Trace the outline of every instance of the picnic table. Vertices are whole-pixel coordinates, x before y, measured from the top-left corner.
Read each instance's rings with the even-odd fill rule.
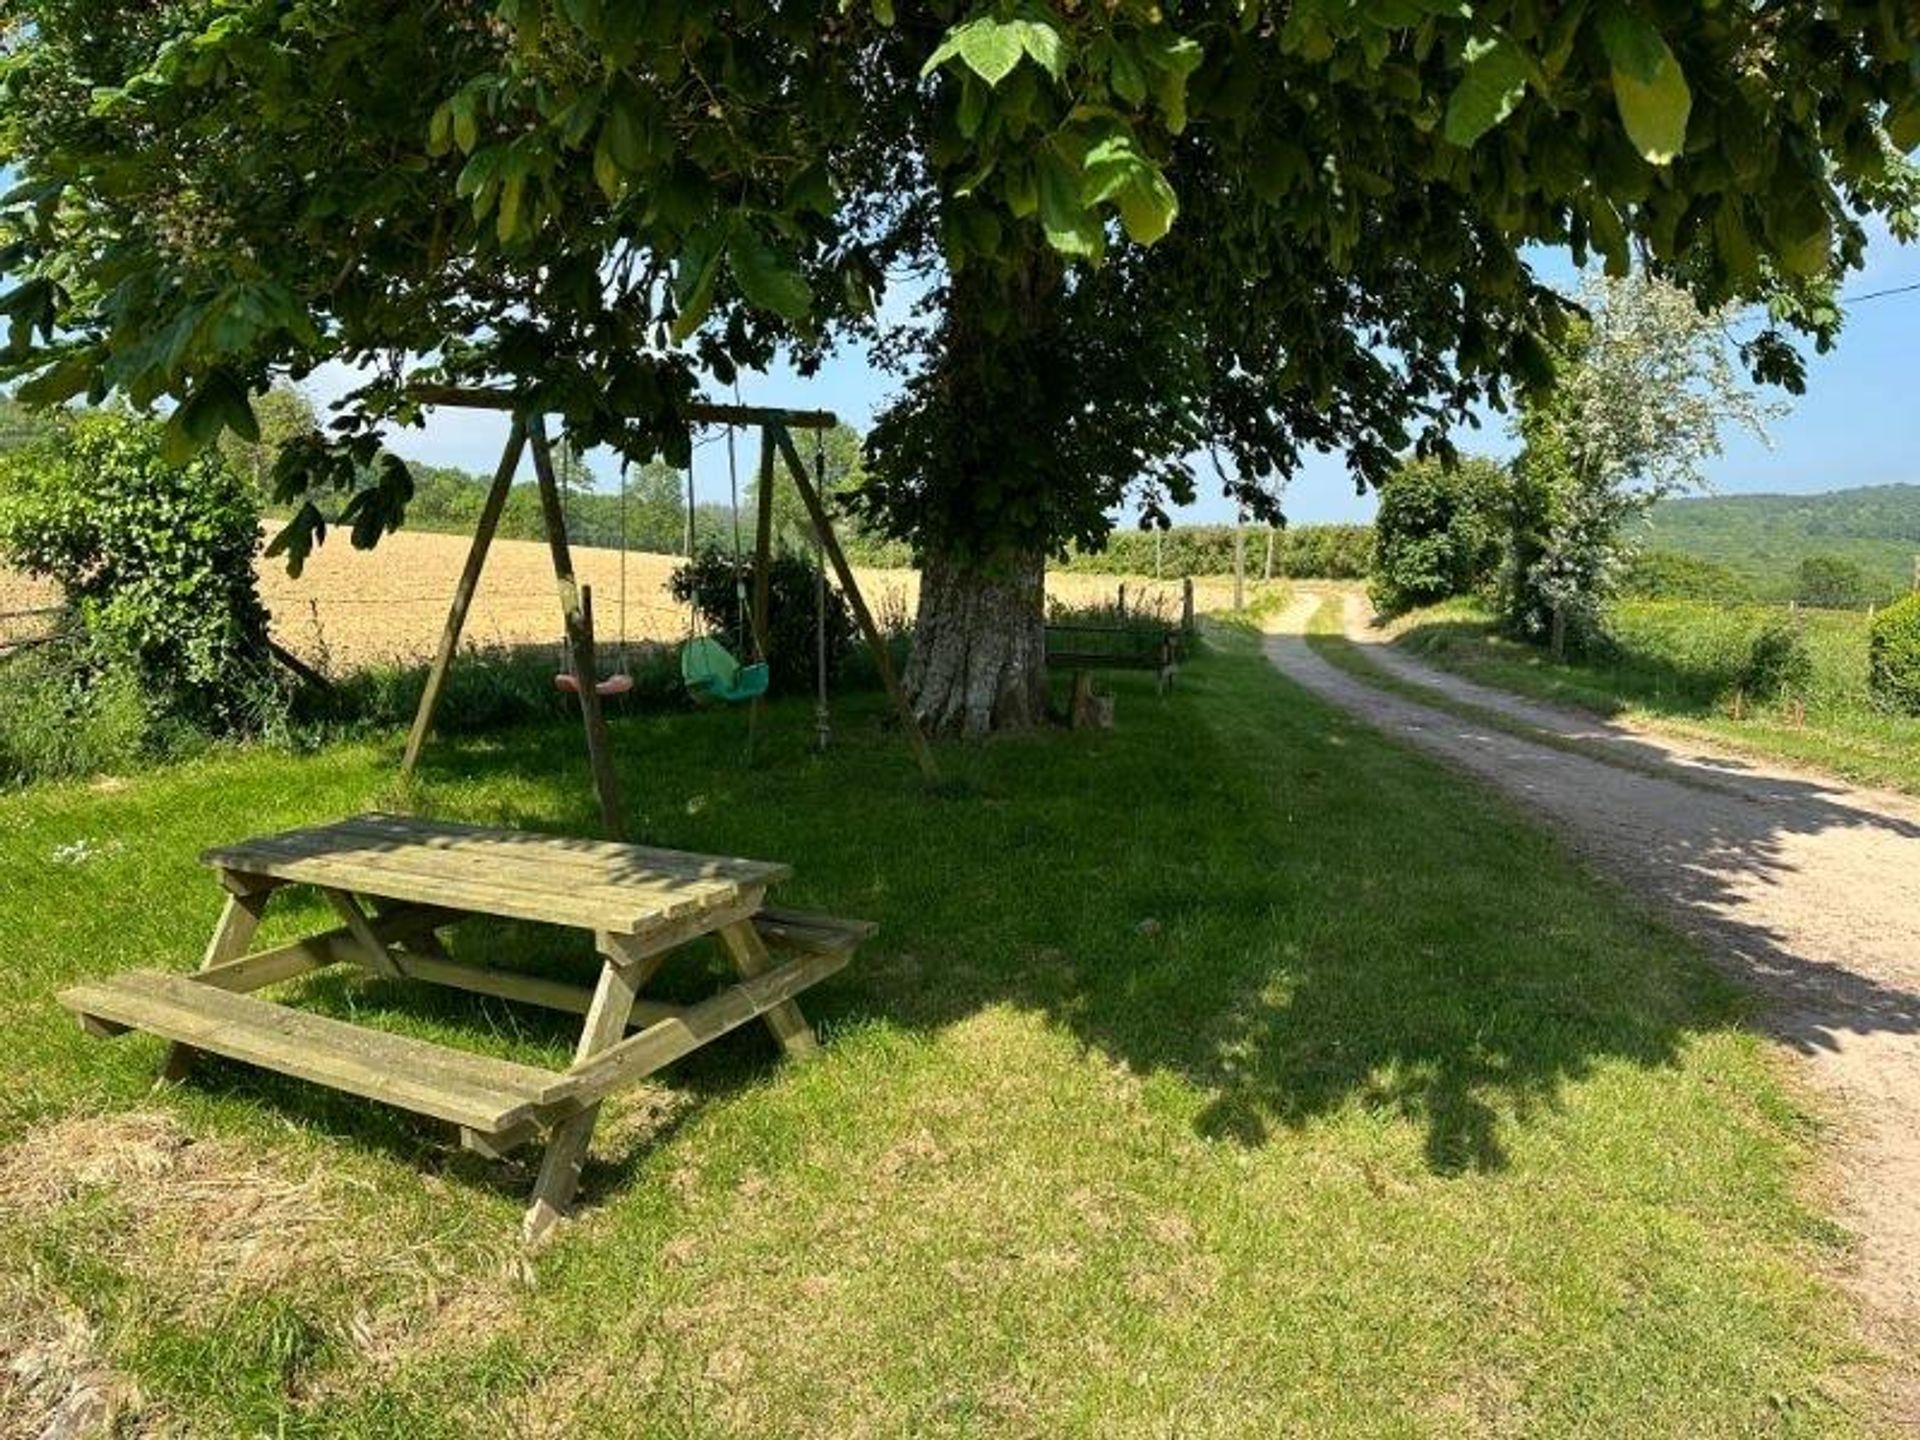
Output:
[[[205,853],[227,897],[197,973],[140,970],[74,986],[58,997],[90,1033],[108,1036],[139,1029],[171,1040],[162,1078],[180,1080],[198,1052],[214,1053],[450,1122],[467,1148],[496,1159],[543,1135],[547,1144],[524,1227],[530,1241],[541,1237],[568,1211],[603,1098],[752,1020],[761,1018],[788,1056],[806,1056],[818,1045],[794,998],[847,963],[854,948],[877,928],[869,923],[767,907],[764,892],[791,873],[784,864],[380,814],[256,838]],[[580,1014],[584,1019],[572,1066],[552,1071],[314,1014],[251,993],[328,966],[340,964]],[[591,987],[453,958],[437,932],[476,915],[589,931],[602,964]],[[671,953],[706,935],[717,935],[740,979],[708,999],[683,1007],[642,999],[640,993]],[[294,885],[318,890],[342,922],[336,928],[266,949],[249,950],[269,898]]]

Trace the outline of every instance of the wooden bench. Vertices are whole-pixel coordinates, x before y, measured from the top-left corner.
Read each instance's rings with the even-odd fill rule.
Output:
[[[1047,663],[1073,672],[1068,714],[1076,729],[1086,722],[1093,703],[1091,680],[1093,673],[1104,670],[1135,669],[1157,671],[1157,692],[1163,695],[1172,687],[1182,653],[1180,633],[1172,628],[1067,624],[1049,624],[1045,631]]]
[[[818,1047],[794,997],[842,967],[875,925],[764,905],[764,890],[789,873],[785,865],[370,814],[324,827],[265,837],[207,853],[229,895],[199,971],[189,975],[141,970],[70,987],[58,997],[91,1034],[144,1030],[173,1041],[163,1074],[178,1080],[198,1052],[212,1053],[424,1114],[458,1127],[463,1145],[496,1157],[545,1134],[548,1146],[525,1227],[530,1240],[544,1235],[570,1204],[602,1099],[754,1019],[763,1020],[789,1055],[808,1055]],[[307,1013],[253,996],[253,991],[341,963],[585,1016],[574,1064],[557,1072]],[[437,931],[477,914],[589,929],[603,960],[598,984],[588,987],[454,959],[441,945]],[[648,1001],[638,994],[670,952],[710,932],[721,939],[740,979],[708,999],[684,1007]],[[268,949],[247,951],[269,896],[290,885],[316,886],[342,918],[341,926]]]

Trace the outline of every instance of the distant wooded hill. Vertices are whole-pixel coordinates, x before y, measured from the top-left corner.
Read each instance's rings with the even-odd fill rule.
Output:
[[[1920,555],[1920,484],[1856,488],[1806,495],[1730,495],[1669,500],[1654,508],[1650,545],[1687,554],[1727,567],[1764,597],[1785,597],[1793,592],[1801,561],[1813,556],[1832,556],[1852,561],[1889,594],[1906,591],[1913,581],[1914,556]]]

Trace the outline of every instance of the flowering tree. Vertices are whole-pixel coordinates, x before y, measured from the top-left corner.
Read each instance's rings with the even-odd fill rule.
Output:
[[[1759,397],[1736,367],[1723,312],[1703,311],[1686,291],[1643,273],[1623,278],[1591,279],[1582,288],[1587,319],[1572,328],[1561,349],[1556,385],[1523,406],[1518,427],[1523,443],[1506,589],[1508,623],[1525,634],[1549,633],[1555,655],[1563,655],[1570,632],[1576,640],[1592,635],[1635,545],[1634,525],[1660,498],[1704,488],[1707,463],[1721,453],[1728,429],[1746,430],[1765,440],[1765,425],[1782,407]]]

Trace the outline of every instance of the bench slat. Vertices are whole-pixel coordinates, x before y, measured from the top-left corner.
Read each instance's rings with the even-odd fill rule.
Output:
[[[193,1047],[444,1120],[483,1133],[497,1133],[529,1118],[561,1074],[298,1011],[200,983],[184,975],[136,971],[66,989],[57,999],[85,1020],[147,1031]]]

